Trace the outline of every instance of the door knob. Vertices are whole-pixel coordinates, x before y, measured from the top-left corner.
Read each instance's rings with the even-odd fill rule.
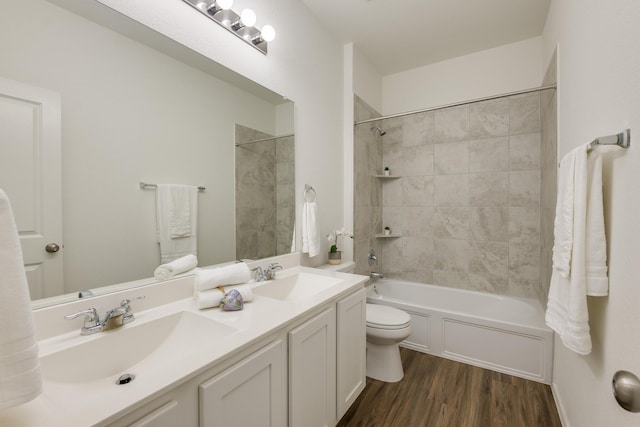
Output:
[[[49,253],[55,253],[59,251],[60,250],[60,246],[58,244],[54,243],[50,243],[45,246],[45,250]]]

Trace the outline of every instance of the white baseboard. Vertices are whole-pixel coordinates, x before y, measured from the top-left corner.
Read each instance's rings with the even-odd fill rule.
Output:
[[[562,426],[563,427],[571,427],[570,423],[563,405],[560,399],[559,393],[557,390],[555,382],[552,382],[551,387],[552,393],[558,412]]]

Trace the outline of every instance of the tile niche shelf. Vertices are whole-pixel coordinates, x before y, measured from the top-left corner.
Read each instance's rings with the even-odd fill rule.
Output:
[[[383,175],[377,174],[373,177],[384,179],[394,179],[401,178],[401,176],[397,175]]]
[[[403,236],[399,234],[389,234],[377,233],[379,234],[375,234],[375,238],[399,238]]]

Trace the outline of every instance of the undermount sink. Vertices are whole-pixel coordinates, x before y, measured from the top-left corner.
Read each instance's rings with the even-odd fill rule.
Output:
[[[191,312],[183,311],[140,324],[132,323],[122,328],[100,333],[77,345],[44,356],[40,359],[43,376],[46,380],[67,383],[75,383],[93,381],[113,377],[114,382],[124,372],[135,374],[138,368],[165,366],[174,360],[179,361],[187,352],[199,350],[204,345],[234,332],[234,328]]]
[[[253,293],[259,295],[270,298],[286,301],[297,302],[306,300],[338,284],[343,282],[343,279],[316,274],[312,274],[300,272],[289,276],[269,281],[262,285],[258,286],[253,289]]]

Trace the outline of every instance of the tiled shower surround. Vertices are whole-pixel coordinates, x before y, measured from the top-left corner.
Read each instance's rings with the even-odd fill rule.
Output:
[[[355,253],[358,273],[368,274],[367,254],[370,249],[375,249],[379,259],[378,269],[387,277],[508,295],[534,298],[546,301],[546,293],[541,286],[541,126],[540,93],[526,94],[375,122],[387,133],[381,137],[371,124],[356,125],[355,152]],[[356,97],[356,121],[380,116]],[[401,237],[375,238],[385,225]],[[394,178],[374,177],[388,166]]]
[[[294,136],[289,136],[272,140],[259,142],[236,147],[236,258],[241,259],[260,259],[290,252],[295,218],[294,173]],[[236,143],[271,137],[271,135],[236,124]]]

